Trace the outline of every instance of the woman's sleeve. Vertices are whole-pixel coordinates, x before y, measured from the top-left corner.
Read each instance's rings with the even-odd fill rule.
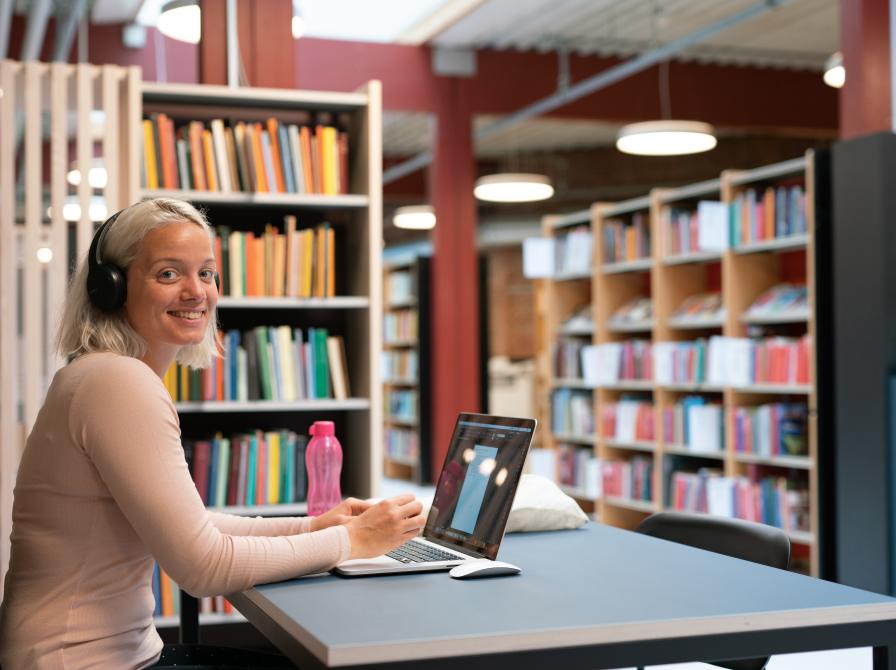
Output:
[[[276,536],[297,535],[309,532],[311,517],[253,517],[241,516],[209,511],[209,516],[212,522],[220,532],[232,535],[243,536]]]
[[[224,594],[246,589],[256,584],[280,580],[328,569],[348,558],[350,551],[349,533],[343,525],[316,532],[276,537],[245,536],[221,532],[204,506],[191,479],[181,446],[178,417],[165,387],[145,364],[133,358],[112,357],[98,362],[97,368],[87,374],[73,396],[69,425],[73,439],[88,455],[121,511],[158,562],[177,584],[195,596]],[[239,527],[243,523],[225,522]]]

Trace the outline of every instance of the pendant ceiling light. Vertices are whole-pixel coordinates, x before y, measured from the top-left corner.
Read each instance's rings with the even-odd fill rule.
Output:
[[[417,206],[406,206],[397,208],[393,216],[393,225],[398,228],[404,229],[421,230],[428,230],[434,228],[436,223],[436,219],[433,208],[428,205],[421,205]]]
[[[710,124],[695,121],[663,120],[630,124],[623,127],[618,134],[616,145],[620,151],[631,154],[655,156],[692,154],[711,150],[718,144]]]
[[[544,175],[527,173],[499,173],[481,177],[475,182],[474,193],[475,197],[480,200],[495,202],[528,202],[544,200],[549,198],[555,193],[550,179]]]
[[[846,74],[841,52],[836,52],[826,60],[825,71],[823,77],[825,83],[830,86],[836,88],[841,88],[845,83]]]
[[[201,11],[197,0],[170,0],[163,4],[157,22],[157,28],[164,35],[172,39],[198,45],[201,35]]]

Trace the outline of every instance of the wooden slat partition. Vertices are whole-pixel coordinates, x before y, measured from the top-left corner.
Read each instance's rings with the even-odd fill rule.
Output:
[[[55,337],[72,267],[71,260],[82,261],[89,247],[95,224],[90,218],[90,202],[95,193],[89,182],[89,172],[98,138],[109,178],[106,188],[101,192],[110,213],[137,199],[139,173],[132,174],[133,155],[141,149],[129,122],[140,99],[140,68],[0,61],[0,127],[16,131],[0,133],[0,594],[2,598],[2,578],[8,566],[14,484],[26,434],[30,431],[52,377],[65,360],[55,352]],[[66,177],[73,155],[82,178],[76,192],[81,214],[75,225],[65,220],[63,213],[71,193]],[[95,137],[90,111],[103,110],[106,122],[102,137]],[[53,258],[38,261],[38,251],[48,248]],[[74,225],[74,249],[70,245],[69,226]],[[70,122],[72,111],[77,115],[73,136]]]

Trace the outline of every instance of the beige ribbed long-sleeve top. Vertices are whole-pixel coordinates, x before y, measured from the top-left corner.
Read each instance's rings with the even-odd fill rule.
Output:
[[[327,569],[346,559],[350,551],[349,535],[343,525],[309,533],[308,518],[260,519],[212,513],[205,508],[192,481],[182,450],[177,412],[163,384],[148,366],[136,359],[105,353],[81,356],[56,374],[26,445],[15,486],[10,562],[0,614],[0,663],[5,670],[108,668],[142,668],[156,661],[163,645],[153,625],[152,566],[154,556],[175,582],[194,596],[232,593],[255,585]]]

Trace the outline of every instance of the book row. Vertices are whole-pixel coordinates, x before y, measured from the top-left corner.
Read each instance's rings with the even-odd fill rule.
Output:
[[[316,124],[312,126],[282,123],[272,116],[263,122],[226,122],[220,118],[205,122],[194,120],[176,126],[173,119],[164,113],[152,114],[142,122],[143,142],[142,184],[147,189],[176,189],[221,192],[244,192],[336,195],[348,192],[349,137],[332,125]]]
[[[633,215],[629,221],[610,219],[603,222],[604,263],[610,263],[623,262],[649,258],[651,254],[650,228],[648,218],[644,213],[638,212]]]
[[[408,271],[394,271],[387,274],[385,287],[387,292],[388,300],[388,304],[400,304],[409,302],[415,298],[412,273]]]
[[[781,528],[786,531],[809,531],[808,492],[805,483],[783,477],[751,477],[747,476],[727,477],[713,469],[703,469],[695,473],[678,471],[671,474],[668,507],[681,511],[699,512],[754,521]]]
[[[381,352],[381,373],[384,381],[388,383],[390,381],[416,381],[419,373],[418,362],[418,351],[411,349],[409,350],[394,350]]]
[[[592,396],[590,392],[562,388],[553,391],[551,407],[552,419],[551,429],[553,433],[586,437],[594,435],[594,421]]]
[[[595,386],[614,384],[621,381],[652,381],[654,367],[651,341],[641,339],[584,346],[581,351],[583,379],[588,386]]]
[[[651,442],[656,440],[654,407],[652,403],[635,400],[621,400],[617,403],[601,405],[600,412],[600,419],[601,435],[623,443],[640,442]]]
[[[627,460],[610,460],[601,462],[602,495],[623,498],[628,500],[649,501],[653,500],[653,458],[644,456],[635,456]]]
[[[581,379],[583,375],[581,364],[583,348],[588,344],[585,340],[566,337],[562,337],[552,345],[552,366],[554,378]]]
[[[663,409],[662,419],[664,444],[685,448],[696,453],[721,453],[724,449],[725,441],[724,432],[723,409],[720,404],[710,402],[702,396],[686,396],[674,405]]]
[[[417,417],[418,399],[418,394],[416,390],[394,389],[387,392],[385,400],[385,408],[389,417],[396,419],[416,421]]]
[[[415,341],[418,336],[418,313],[414,310],[402,310],[385,314],[383,318],[384,338],[384,342],[387,343]]]
[[[225,438],[220,434],[209,440],[187,440],[183,442],[185,456],[198,492],[204,503],[209,507],[282,504],[305,501],[307,491],[305,452],[308,437],[288,430],[265,432],[258,430]]]
[[[703,251],[723,251],[728,245],[728,228],[729,210],[726,204],[716,201],[699,201],[695,209],[683,209],[672,207],[664,208],[662,215],[663,243],[663,256],[672,256]]]
[[[262,297],[326,298],[335,296],[335,267],[336,239],[334,230],[329,223],[323,223],[313,228],[298,230],[296,217],[288,214],[284,221],[285,234],[269,223],[265,228],[265,232],[260,235],[249,232],[232,231],[226,226],[218,226],[215,242],[215,250],[222,295],[236,297]]]
[[[209,368],[198,370],[175,364],[168,370],[163,380],[174,401],[253,401],[257,400],[290,401],[333,398],[344,399],[349,397],[350,391],[344,342],[341,336],[330,336],[325,328],[294,329],[287,326],[260,326],[248,331],[230,330],[222,335],[223,353]]]
[[[405,461],[416,461],[419,456],[419,436],[417,431],[394,427],[386,427],[384,430],[384,436],[385,450],[387,457]]]
[[[738,453],[753,454],[765,456],[803,456],[808,454],[808,406],[804,403],[776,403],[750,407],[738,407],[733,409],[734,448]]]
[[[153,616],[180,616],[180,587],[155,563],[153,572],[152,585],[152,591],[155,605]],[[235,611],[232,605],[222,596],[202,597],[199,602],[199,613],[220,613],[231,614]]]
[[[782,186],[776,188],[771,186],[761,191],[751,188],[739,193],[730,205],[729,230],[731,246],[736,247],[756,242],[807,233],[806,204],[805,193],[801,185]]]
[[[558,480],[561,485],[579,490],[589,499],[597,499],[600,495],[600,478],[599,473],[600,462],[591,451],[567,445],[560,445],[557,451],[557,474]]]
[[[579,226],[564,235],[556,237],[554,245],[554,272],[558,274],[586,274],[590,272],[593,260],[592,250],[593,246],[593,238],[590,229],[586,226]]]

